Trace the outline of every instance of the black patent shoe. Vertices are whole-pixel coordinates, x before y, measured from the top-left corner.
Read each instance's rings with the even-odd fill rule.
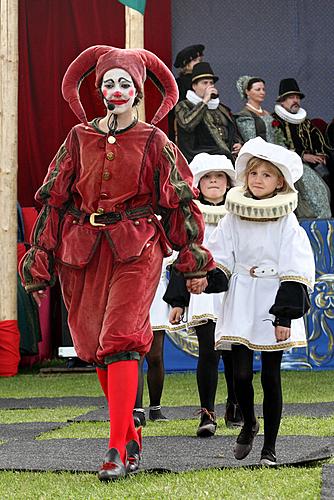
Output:
[[[257,419],[255,423],[250,430],[244,426],[243,426],[238,436],[234,449],[234,455],[237,460],[241,460],[247,457],[250,452],[251,451],[254,439],[257,434],[259,430],[259,423]]]
[[[238,404],[233,402],[229,400],[227,400],[225,410],[224,420],[225,420],[226,427],[230,428],[233,427],[239,427],[243,425],[243,418],[242,413]]]
[[[133,418],[135,427],[137,428],[146,426],[146,419],[144,410],[134,410],[133,413]]]
[[[217,425],[215,412],[211,411],[209,411],[205,408],[201,408],[200,412],[201,416],[199,425],[196,433],[198,437],[210,437],[214,435],[216,431]]]
[[[127,453],[127,471],[128,473],[132,473],[137,471],[139,467],[141,459],[141,452],[139,446],[139,444],[134,440],[132,440],[127,443],[126,447]]]
[[[98,479],[101,481],[112,481],[126,477],[127,473],[127,469],[120,457],[119,451],[115,448],[110,448],[107,453],[104,460],[103,464],[98,472]]]

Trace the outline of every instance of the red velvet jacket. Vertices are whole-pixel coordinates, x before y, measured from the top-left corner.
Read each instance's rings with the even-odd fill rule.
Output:
[[[80,124],[72,129],[51,164],[43,184],[36,194],[36,199],[44,205],[35,225],[31,241],[31,248],[20,262],[20,272],[23,283],[27,291],[42,289],[55,282],[54,260],[72,267],[83,268],[90,260],[104,231],[115,257],[123,261],[139,256],[146,243],[158,232],[165,256],[170,253],[171,248],[179,251],[177,267],[180,272],[198,274],[213,268],[214,264],[210,253],[202,247],[204,225],[201,213],[193,201],[198,192],[192,189],[192,175],[186,161],[177,148],[160,129],[142,122],[117,135],[115,144],[109,144],[105,135],[93,122],[88,126]],[[92,226],[85,214],[117,212],[122,214],[122,221],[104,226]],[[126,210],[144,207],[152,207],[152,215],[131,220],[126,217]]]

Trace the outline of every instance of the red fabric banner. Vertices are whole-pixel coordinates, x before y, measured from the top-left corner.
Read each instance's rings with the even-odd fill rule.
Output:
[[[19,83],[18,178],[18,198],[22,207],[35,205],[34,194],[42,182],[50,162],[65,138],[69,130],[78,121],[61,95],[61,82],[68,65],[81,51],[90,46],[99,44],[125,47],[125,6],[116,0],[58,0],[54,2],[47,0],[20,0],[19,5]],[[147,0],[144,22],[145,26],[145,48],[154,52],[170,67],[171,63],[171,9],[170,0],[162,2]],[[80,94],[89,119],[104,114],[104,109],[94,87],[94,75],[90,75],[82,84]],[[145,87],[147,121],[152,118],[161,101],[160,94],[150,82]],[[166,121],[160,126],[166,131]]]
[[[16,320],[6,320],[0,322],[0,376],[5,376],[7,377],[16,375],[18,371],[18,367],[20,359],[19,349],[20,341],[20,333],[18,329],[18,325]]]

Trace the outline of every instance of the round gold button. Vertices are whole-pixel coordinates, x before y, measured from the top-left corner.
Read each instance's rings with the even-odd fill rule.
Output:
[[[107,152],[106,158],[111,161],[112,160],[115,158],[115,154],[113,152],[109,152],[108,154]]]
[[[98,214],[103,214],[104,213],[104,209],[102,208],[98,208],[97,211]]]
[[[134,223],[134,225],[138,225],[141,223],[137,220],[135,220]]]
[[[110,173],[108,171],[104,171],[102,175],[103,180],[109,180],[110,178]]]
[[[108,194],[103,192],[104,193],[100,193],[100,199],[108,199],[109,198]]]

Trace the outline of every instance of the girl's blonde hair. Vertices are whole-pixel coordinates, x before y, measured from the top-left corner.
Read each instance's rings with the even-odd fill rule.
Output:
[[[282,173],[279,168],[269,161],[256,157],[252,157],[248,162],[245,170],[242,176],[242,182],[243,180],[245,191],[249,191],[248,183],[247,181],[249,173],[261,165],[267,166],[268,170],[277,175],[278,177],[283,179],[283,184],[282,188],[278,188],[275,192],[276,195],[279,191],[280,194],[286,194],[292,192],[292,190],[286,181]]]

